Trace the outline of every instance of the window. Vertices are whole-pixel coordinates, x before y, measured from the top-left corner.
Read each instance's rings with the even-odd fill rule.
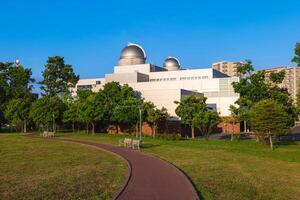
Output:
[[[101,83],[101,81],[96,81],[96,85],[100,85]]]
[[[92,85],[77,85],[77,90],[80,90],[78,91],[83,90],[91,90],[92,89]]]

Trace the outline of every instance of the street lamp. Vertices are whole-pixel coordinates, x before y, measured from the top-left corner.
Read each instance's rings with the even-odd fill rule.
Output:
[[[20,60],[18,59],[15,60],[16,67],[19,67],[20,63]]]

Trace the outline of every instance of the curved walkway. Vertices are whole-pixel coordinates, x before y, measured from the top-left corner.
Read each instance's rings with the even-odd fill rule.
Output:
[[[157,158],[143,154],[137,151],[129,150],[110,145],[103,144],[87,141],[68,139],[58,139],[60,140],[78,143],[98,147],[120,155],[128,161],[131,167],[131,173],[128,180],[123,189],[120,193],[116,198],[118,200],[178,200],[195,200],[199,198],[193,186],[184,174],[180,171],[174,166],[158,158]]]

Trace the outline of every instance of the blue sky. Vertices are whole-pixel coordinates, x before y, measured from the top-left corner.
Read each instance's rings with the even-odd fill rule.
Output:
[[[121,49],[129,42],[134,42],[143,46],[148,54],[148,62],[161,65],[167,56],[177,56],[184,67],[195,68],[209,68],[212,62],[221,60],[236,61],[248,59],[252,59],[257,69],[272,66],[291,65],[290,61],[293,54],[293,49],[296,42],[300,42],[300,1],[253,0],[245,1],[224,0],[172,1],[145,0],[133,1],[108,1],[76,0],[70,1],[48,0],[6,1],[2,0],[0,4],[0,61],[12,61],[19,58],[24,66],[32,68],[34,77],[39,80],[46,60],[48,56],[59,55],[64,56],[67,63],[72,64],[75,70],[82,78],[101,77],[106,73],[111,73],[118,59]]]

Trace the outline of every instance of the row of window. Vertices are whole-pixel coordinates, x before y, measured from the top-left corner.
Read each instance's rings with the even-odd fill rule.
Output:
[[[150,79],[150,82],[154,82],[167,81],[176,81],[176,78],[159,78],[157,79]]]
[[[92,89],[92,85],[77,85],[77,90],[88,90]]]
[[[191,77],[180,77],[180,80],[195,80],[208,79],[208,76],[195,76]],[[160,78],[156,79],[150,79],[150,82],[154,82],[167,81],[175,81],[178,79],[174,78]]]
[[[204,79],[208,79],[208,76],[195,76],[193,77],[181,77],[180,80],[197,80]]]

